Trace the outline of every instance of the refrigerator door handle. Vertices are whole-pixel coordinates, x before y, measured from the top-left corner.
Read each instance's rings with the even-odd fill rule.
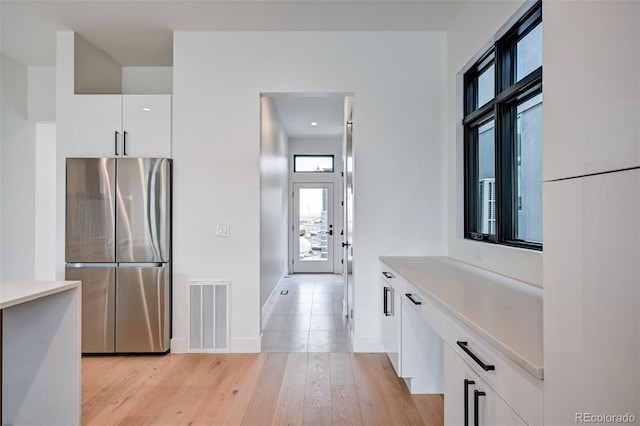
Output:
[[[73,263],[67,263],[65,264],[66,268],[113,268],[117,266],[117,263],[99,263],[91,262],[93,263],[79,262],[75,262]]]
[[[154,267],[164,267],[168,264],[160,262],[159,262],[147,262],[143,263],[118,263],[118,267],[121,268],[125,268],[132,267],[130,268],[139,267],[151,268]]]

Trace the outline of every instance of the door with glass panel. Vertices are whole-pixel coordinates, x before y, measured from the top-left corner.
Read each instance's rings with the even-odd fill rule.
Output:
[[[333,273],[334,269],[333,246],[335,231],[333,227],[333,183],[293,183],[293,210],[292,243],[293,254],[292,273]]]

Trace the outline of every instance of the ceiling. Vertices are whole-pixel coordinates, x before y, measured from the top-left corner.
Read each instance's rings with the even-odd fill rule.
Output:
[[[172,66],[172,31],[445,31],[461,7],[468,0],[287,0],[250,0],[138,0],[134,1],[112,0],[0,0],[0,47],[2,53],[25,65],[53,66],[55,62],[55,31],[72,30],[111,56],[122,66]]]
[[[252,0],[64,0],[0,0],[0,52],[25,66],[55,66],[56,31],[72,30],[92,44],[105,52],[122,66],[171,66],[173,62],[173,31],[446,31],[455,16],[467,0]],[[290,137],[325,136],[342,136],[344,95],[298,95],[293,96],[273,95],[276,106]],[[318,122],[317,126],[309,126],[312,121]]]
[[[268,95],[273,99],[274,103],[288,136],[293,138],[300,137],[342,137],[344,124],[344,95],[334,94],[318,94],[314,95],[304,94],[283,94],[281,95]],[[315,126],[311,125],[312,122],[318,123]]]

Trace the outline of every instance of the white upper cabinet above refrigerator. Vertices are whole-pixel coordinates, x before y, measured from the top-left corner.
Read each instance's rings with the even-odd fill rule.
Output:
[[[171,158],[171,95],[113,95],[99,94],[97,95],[74,95],[74,114],[72,128],[72,148],[70,155],[76,157],[144,157]]]
[[[171,158],[171,95],[122,95],[122,124],[123,132],[126,132],[126,144],[123,148],[123,156],[137,157]]]

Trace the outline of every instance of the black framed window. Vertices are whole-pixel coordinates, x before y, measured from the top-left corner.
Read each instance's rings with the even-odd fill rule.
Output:
[[[293,164],[294,172],[298,173],[302,172],[323,173],[334,173],[334,155],[294,155],[293,160]]]
[[[539,1],[464,74],[464,120],[465,216],[465,238],[533,249],[542,250],[542,5]]]

